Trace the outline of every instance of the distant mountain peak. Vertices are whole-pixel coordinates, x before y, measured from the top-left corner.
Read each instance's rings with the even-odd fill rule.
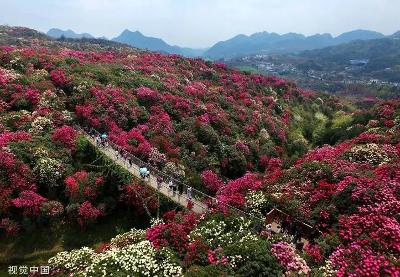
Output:
[[[69,38],[77,39],[84,38],[93,38],[95,37],[88,33],[81,33],[83,34],[76,33],[72,30],[70,29],[64,30],[66,31],[56,28],[51,28],[47,33],[48,36],[52,37],[57,39],[62,37]]]
[[[398,31],[394,33],[389,37],[396,38],[400,38],[400,31]]]
[[[186,48],[175,46],[170,45],[163,41],[162,39],[148,36],[146,36],[139,31],[132,31],[126,28],[120,35],[112,39],[114,41],[127,44],[137,48],[150,50],[151,51],[155,51],[172,54],[177,54],[185,56],[192,57],[201,56],[205,50],[197,49]]]

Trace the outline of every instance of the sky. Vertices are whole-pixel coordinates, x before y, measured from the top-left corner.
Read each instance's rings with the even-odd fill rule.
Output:
[[[348,31],[358,29],[366,29],[378,31],[387,34],[391,34],[400,29],[400,0],[395,0],[0,0],[0,24],[29,27],[46,33],[50,28],[71,29],[78,33],[87,32],[97,37],[104,36],[110,38],[117,37],[125,28],[134,31],[138,30],[146,35],[162,38],[169,44],[198,48],[211,46],[219,41],[228,39],[238,34],[250,34],[263,31],[282,33],[295,32],[310,35],[318,33],[329,33],[336,35]]]

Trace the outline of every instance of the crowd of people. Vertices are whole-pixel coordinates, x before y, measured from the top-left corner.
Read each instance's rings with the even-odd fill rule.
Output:
[[[157,174],[156,181],[158,190],[161,190],[163,183],[167,183],[168,191],[174,198],[178,193],[178,197],[184,194],[184,185],[180,182],[176,182],[170,177],[166,180],[161,176]],[[106,134],[99,134],[93,130],[89,130],[88,133],[94,140],[98,147],[105,148],[109,146],[108,135]],[[116,157],[122,161],[130,168],[133,166],[133,161],[131,155],[119,147],[118,149],[114,149],[116,152]],[[150,166],[146,164],[139,165],[139,174],[142,179],[146,181],[146,180],[150,181]],[[193,189],[189,185],[186,189],[186,197],[190,200],[192,199]]]

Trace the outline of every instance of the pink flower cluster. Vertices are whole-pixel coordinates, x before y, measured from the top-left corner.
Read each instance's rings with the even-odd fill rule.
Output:
[[[158,248],[165,247],[169,246],[175,250],[179,253],[184,253],[187,247],[189,242],[188,237],[189,234],[199,222],[197,216],[192,212],[185,214],[175,214],[165,217],[166,223],[159,224],[152,227],[146,230],[146,238],[151,241],[154,247]]]
[[[299,275],[303,274],[308,275],[311,270],[303,259],[297,254],[296,254],[295,250],[293,246],[285,242],[279,242],[272,245],[271,251],[273,255],[277,258],[279,263],[286,269],[285,276],[291,276],[291,274],[295,275]]]
[[[23,140],[27,141],[31,140],[31,136],[29,133],[22,131],[11,132],[5,131],[0,134],[0,148],[7,146],[8,143],[11,142],[21,141]]]
[[[13,205],[18,208],[22,208],[25,215],[30,215],[34,216],[39,214],[42,203],[46,202],[48,200],[47,199],[32,191],[31,191],[25,190],[27,191],[22,191],[19,196],[19,197],[12,200]]]
[[[229,261],[227,257],[225,256],[221,256],[220,252],[222,252],[222,248],[220,247],[214,250],[208,250],[207,256],[208,260],[209,263],[215,265],[227,265]]]
[[[211,170],[205,170],[201,175],[202,181],[205,187],[211,192],[215,194],[218,191],[225,185],[223,181],[218,177],[218,175]]]
[[[400,265],[394,265],[386,255],[377,254],[369,248],[362,245],[357,242],[355,242],[346,247],[338,247],[330,257],[333,267],[336,271],[336,276],[341,277],[373,276],[375,277],[384,276],[392,276],[396,277],[400,271]]]
[[[82,226],[94,221],[95,220],[101,215],[102,215],[102,212],[91,204],[91,202],[87,201],[85,201],[85,202],[81,204],[78,210],[78,223]]]
[[[89,173],[85,171],[80,171],[70,176],[66,177],[65,181],[66,188],[66,192],[70,199],[74,201],[78,201],[81,199],[95,199],[103,183],[103,178],[100,176],[96,176],[92,173]]]
[[[259,190],[263,185],[262,181],[257,174],[251,173],[246,173],[244,176],[235,180],[229,181],[226,185],[221,187],[217,193],[217,198],[220,205],[224,206],[224,204],[232,205],[240,208],[244,207],[246,201],[245,196],[248,192],[252,191]]]
[[[50,72],[50,76],[53,82],[56,86],[58,86],[62,87],[68,84],[71,80],[71,79],[66,76],[64,70],[60,68],[58,68]]]
[[[76,143],[77,133],[73,127],[67,125],[63,125],[55,130],[52,136],[52,140],[55,142],[57,141],[61,143],[63,145],[68,148],[73,152],[75,152],[76,148]]]

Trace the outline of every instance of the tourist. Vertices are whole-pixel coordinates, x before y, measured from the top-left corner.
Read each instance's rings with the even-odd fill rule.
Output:
[[[183,192],[183,184],[179,182],[178,185],[178,191],[179,197]]]
[[[187,195],[189,199],[192,199],[192,188],[190,185],[187,189]]]
[[[269,236],[273,235],[272,234],[272,230],[273,232],[272,228],[272,224],[267,224],[266,229]]]
[[[139,169],[139,173],[141,177],[141,178],[145,179],[148,173],[148,171],[146,167],[145,166],[141,166]]]
[[[176,195],[176,191],[177,187],[176,184],[173,184],[172,188],[173,196],[174,198]]]
[[[157,176],[156,180],[157,184],[157,189],[160,190],[163,180],[164,179],[160,176]]]

